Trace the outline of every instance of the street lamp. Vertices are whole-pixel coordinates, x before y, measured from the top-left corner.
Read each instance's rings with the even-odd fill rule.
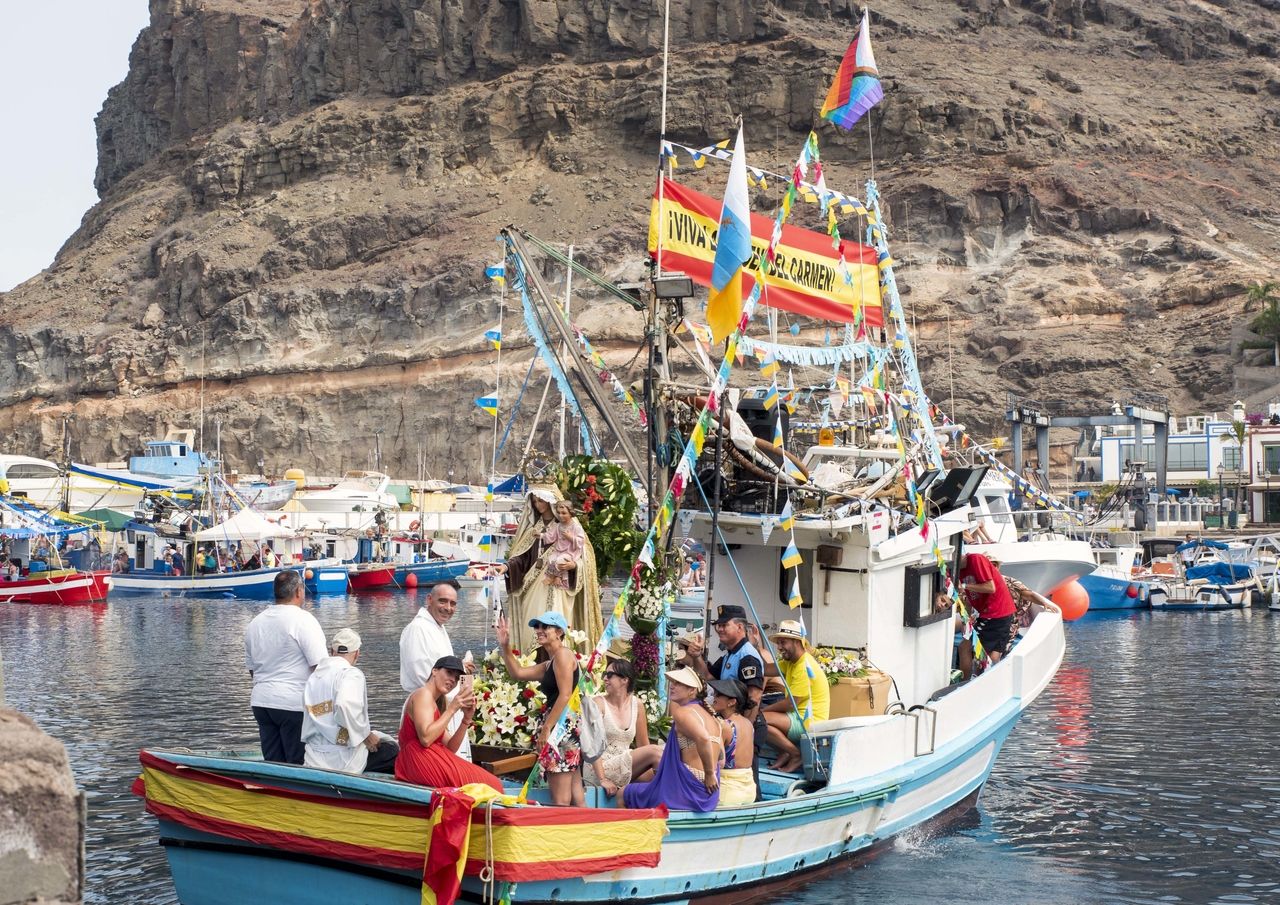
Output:
[[[1225,493],[1224,482],[1225,464],[1220,463],[1217,469],[1219,480],[1219,513],[1220,527],[1226,528],[1225,509]]]
[[[1264,476],[1266,481],[1266,491],[1264,496],[1263,513],[1264,523],[1271,523],[1270,496],[1270,483],[1271,473],[1268,467],[1264,472]]]

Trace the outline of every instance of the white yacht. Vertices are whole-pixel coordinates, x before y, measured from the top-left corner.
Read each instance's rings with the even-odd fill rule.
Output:
[[[387,491],[391,479],[383,473],[368,471],[348,471],[334,487],[325,490],[301,492],[296,495],[305,512],[333,513],[372,512],[379,510],[399,510],[399,504],[395,496]]]

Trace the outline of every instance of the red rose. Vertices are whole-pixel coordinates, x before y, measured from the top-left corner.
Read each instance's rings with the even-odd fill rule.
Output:
[[[536,693],[534,689],[530,688],[526,688],[523,692],[523,696],[527,699],[532,699]]]
[[[513,648],[512,650],[512,654],[517,657],[521,656],[521,651],[518,649]]]
[[[514,718],[514,722],[518,724],[523,724],[527,722],[527,716],[523,715],[518,715]]]
[[[483,693],[482,698],[484,700],[489,700],[492,693],[487,691]]]

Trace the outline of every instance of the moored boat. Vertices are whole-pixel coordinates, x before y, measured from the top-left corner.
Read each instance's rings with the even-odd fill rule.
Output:
[[[18,602],[48,604],[80,604],[101,602],[105,600],[109,589],[108,580],[111,573],[107,571],[84,572],[71,569],[61,569],[52,571],[36,572],[9,581],[0,581],[0,602]]]
[[[421,562],[396,563],[394,570],[394,583],[402,587],[406,586],[407,579],[412,574],[418,586],[425,586],[449,579],[458,579],[465,575],[470,565],[469,561],[464,559],[434,559]]]
[[[348,580],[349,589],[353,592],[369,591],[389,587],[395,584],[395,565],[388,563],[349,563]]]

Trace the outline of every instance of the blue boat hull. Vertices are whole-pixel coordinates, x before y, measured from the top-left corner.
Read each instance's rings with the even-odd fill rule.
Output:
[[[306,592],[313,596],[345,596],[347,592],[349,579],[348,568],[345,564],[335,565],[323,565],[305,564],[295,569],[303,575]],[[307,572],[311,572],[311,578],[306,578]]]
[[[274,578],[283,569],[273,568],[243,572],[215,573],[206,575],[176,576],[147,571],[114,574],[109,578],[112,594],[157,594],[170,597],[201,597],[270,600],[274,598]]]
[[[395,583],[402,588],[409,573],[415,575],[419,585],[433,584],[451,578],[459,578],[465,574],[470,565],[467,560],[433,560],[428,562],[398,565],[394,574]]]
[[[1149,583],[1099,575],[1095,573],[1076,579],[1089,595],[1089,612],[1136,609],[1146,609],[1150,607]],[[1128,593],[1130,588],[1137,588],[1137,594],[1132,596]]]

